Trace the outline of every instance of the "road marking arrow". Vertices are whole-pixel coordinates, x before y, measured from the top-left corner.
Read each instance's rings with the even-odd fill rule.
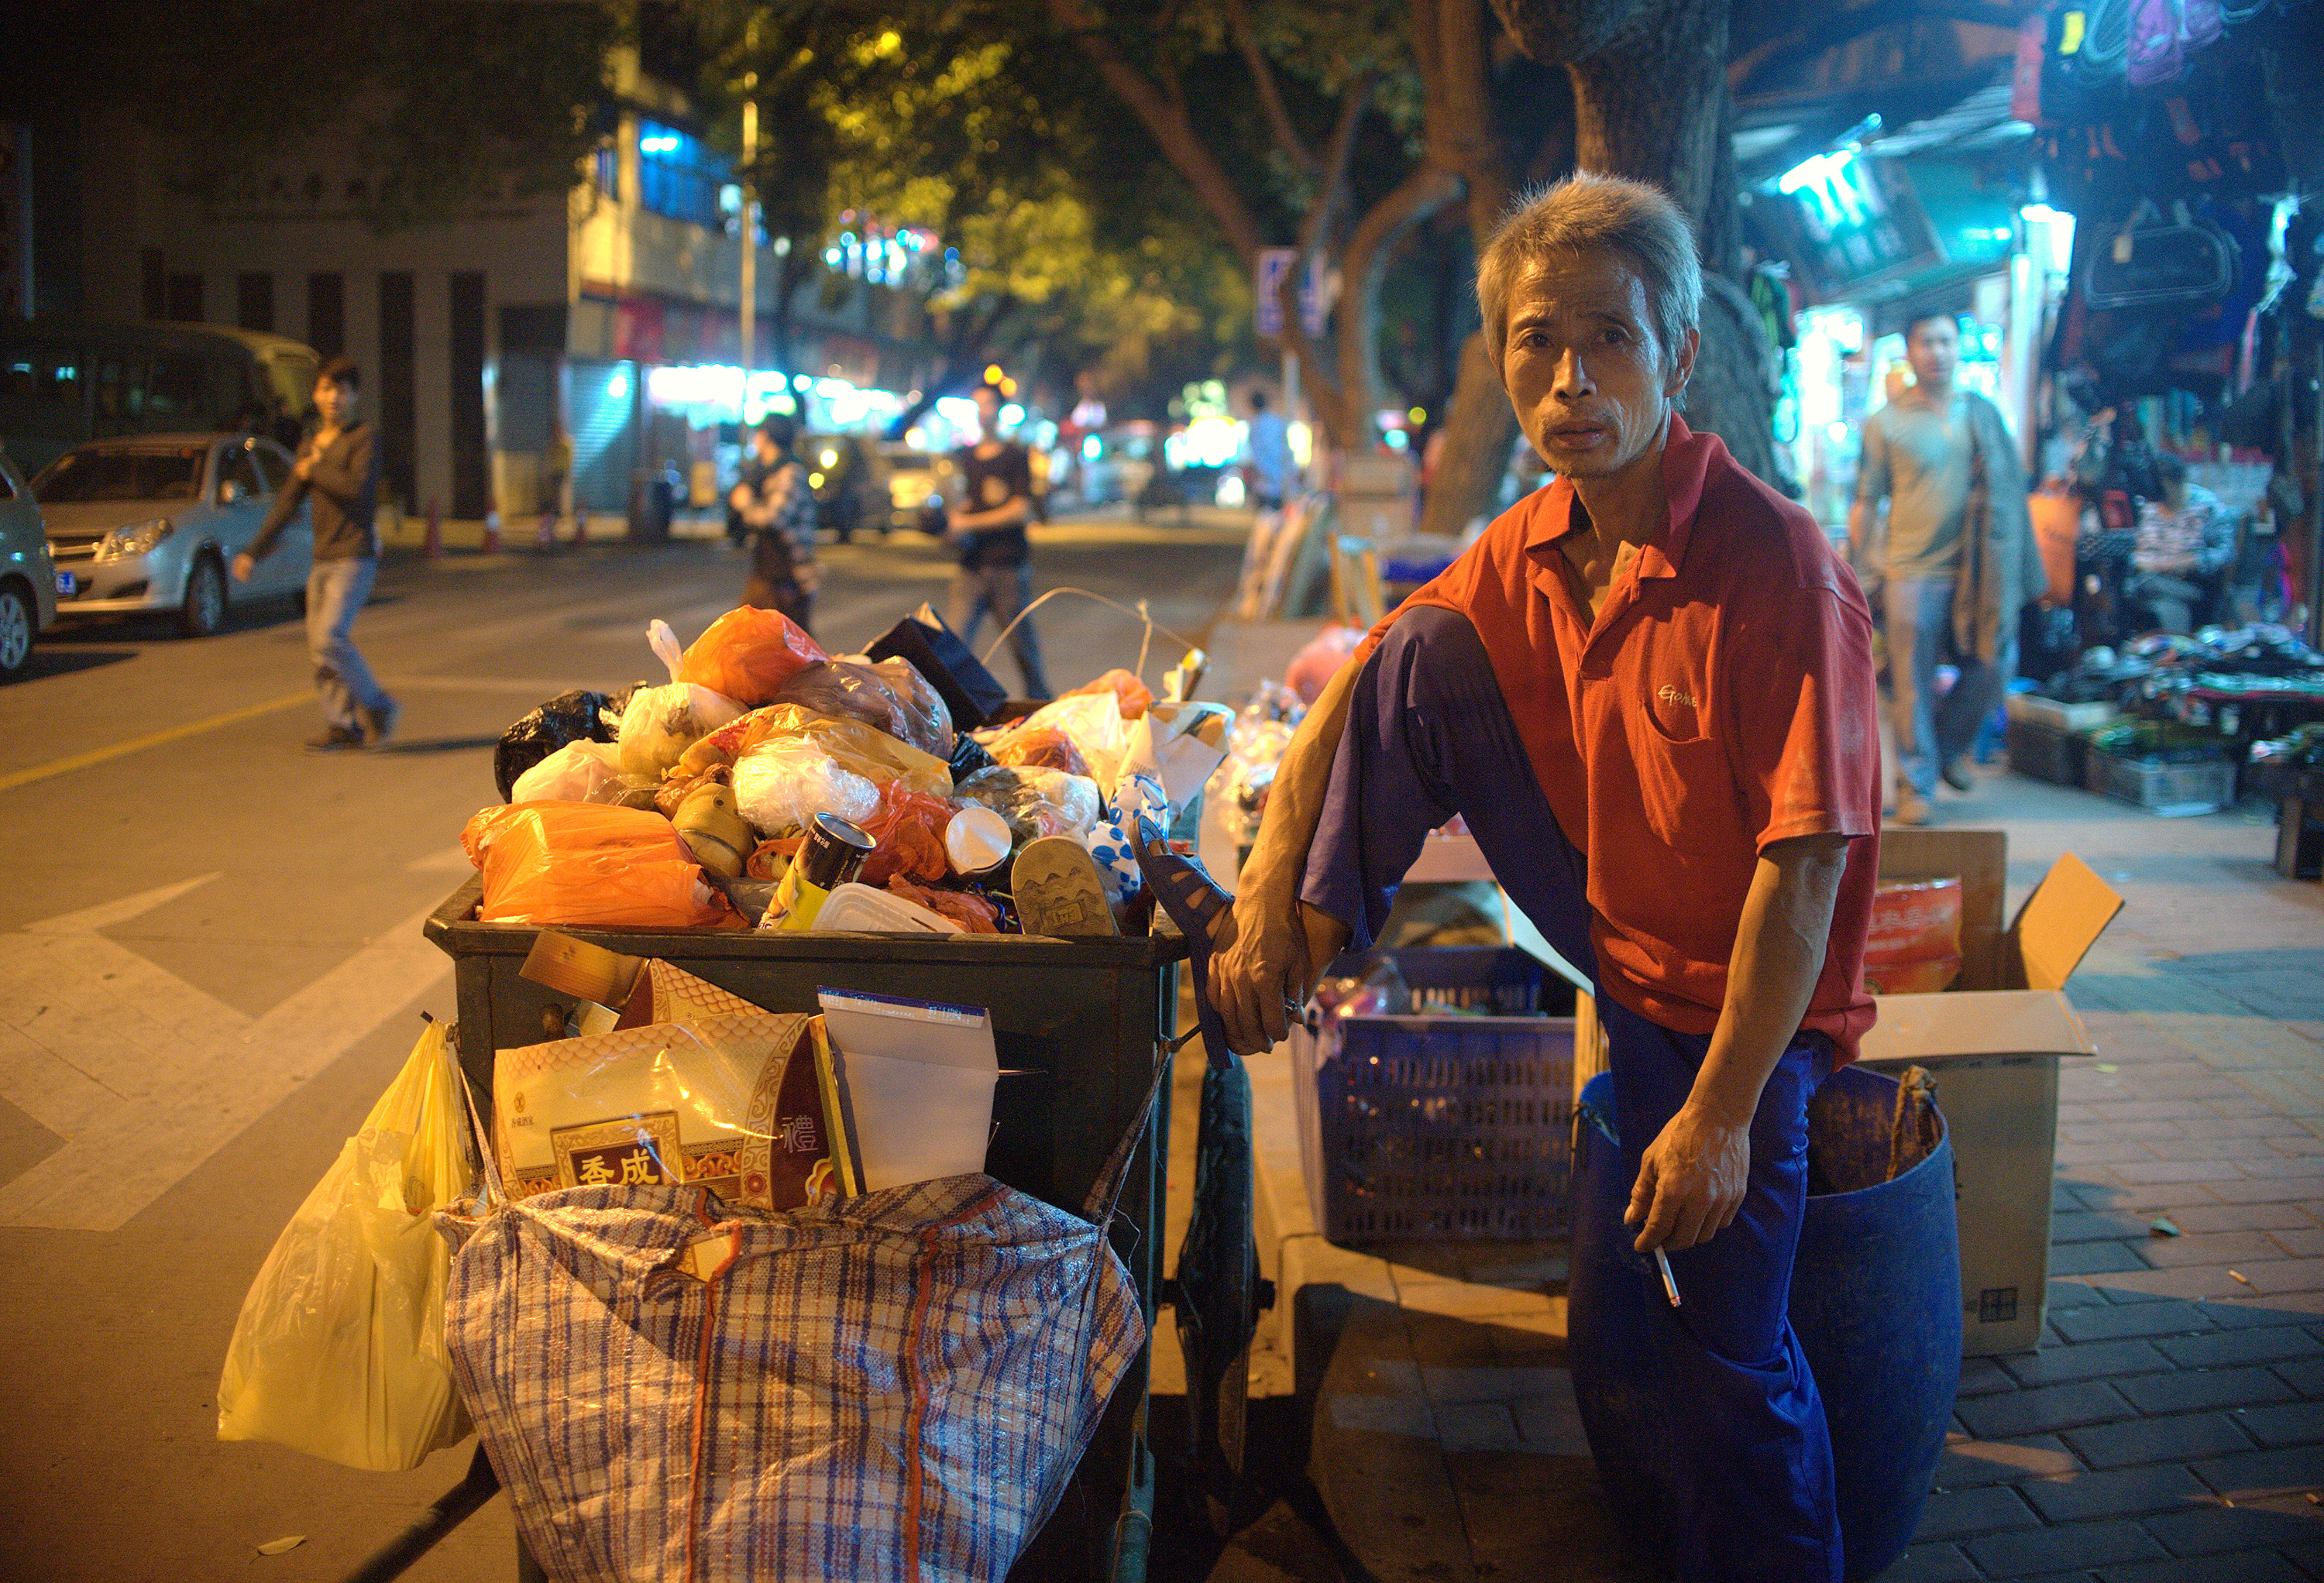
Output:
[[[0,1189],[0,1225],[113,1232],[442,977],[450,964],[420,934],[433,904],[370,942],[337,967],[254,1020],[97,932],[143,915],[218,877],[213,873],[0,934],[0,1094],[68,1142]]]

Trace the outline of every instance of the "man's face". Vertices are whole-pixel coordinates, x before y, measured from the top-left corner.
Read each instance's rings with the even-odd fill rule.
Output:
[[[979,415],[982,432],[987,438],[997,438],[1000,432],[1000,413],[1001,403],[999,394],[988,389],[979,388],[974,397]]]
[[[358,402],[359,390],[355,384],[330,380],[318,380],[313,393],[317,410],[326,426],[335,428],[342,426],[353,418]]]
[[[1912,327],[1906,342],[1906,357],[1919,383],[1938,388],[1950,387],[1957,366],[1959,353],[1959,336],[1957,324],[1950,316],[1924,319]]]
[[[771,436],[762,429],[753,429],[752,434],[753,452],[761,463],[772,462],[779,454],[779,448]]]
[[[1570,478],[1592,479],[1612,477],[1635,463],[1658,442],[1675,396],[1690,373],[1699,337],[1692,331],[1674,357],[1655,336],[1645,282],[1621,256],[1603,253],[1545,257],[1522,275],[1513,290],[1500,373],[1526,438],[1553,470]]]

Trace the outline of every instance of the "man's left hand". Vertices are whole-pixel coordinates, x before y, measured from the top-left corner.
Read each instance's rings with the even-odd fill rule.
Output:
[[[1658,1247],[1674,1252],[1701,1245],[1732,1222],[1746,1195],[1750,1154],[1748,1124],[1736,1126],[1721,1121],[1692,1101],[1677,1112],[1646,1150],[1624,1220],[1639,1230],[1634,1247],[1642,1254]]]

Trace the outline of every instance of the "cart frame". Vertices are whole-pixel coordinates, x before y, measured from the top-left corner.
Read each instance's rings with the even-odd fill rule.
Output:
[[[1075,1214],[1116,1145],[1138,1125],[1157,1062],[1169,1060],[1177,1020],[1177,965],[1189,953],[1178,935],[1063,940],[1018,935],[880,935],[821,933],[558,928],[626,956],[658,957],[771,1011],[812,1011],[824,987],[988,1008],[1003,1072],[996,1091],[991,1175]],[[1147,1433],[1150,1352],[1157,1301],[1166,1292],[1163,1235],[1169,1109],[1166,1082],[1130,1159],[1110,1238],[1134,1278],[1148,1334],[1148,1346],[1120,1384],[1057,1510],[1030,1544],[1011,1578],[1093,1578],[1143,1583],[1153,1523],[1155,1458]],[[540,926],[475,921],[481,882],[471,878],[429,918],[425,934],[455,960],[457,1057],[490,1126],[494,1052],[563,1037],[572,999],[521,976]],[[1229,1192],[1224,1210],[1248,1234],[1248,1194]],[[520,1580],[541,1576],[520,1542]],[[1248,1335],[1214,1339],[1237,1356],[1248,1346]],[[401,1556],[406,1566],[457,1517]],[[1205,1168],[1194,1183],[1198,1203],[1204,1201]]]

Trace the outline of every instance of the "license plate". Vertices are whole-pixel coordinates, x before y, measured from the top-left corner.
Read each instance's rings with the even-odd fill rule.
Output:
[[[55,574],[56,591],[60,595],[69,597],[77,594],[79,590],[79,583],[77,574],[69,572],[59,572]]]

